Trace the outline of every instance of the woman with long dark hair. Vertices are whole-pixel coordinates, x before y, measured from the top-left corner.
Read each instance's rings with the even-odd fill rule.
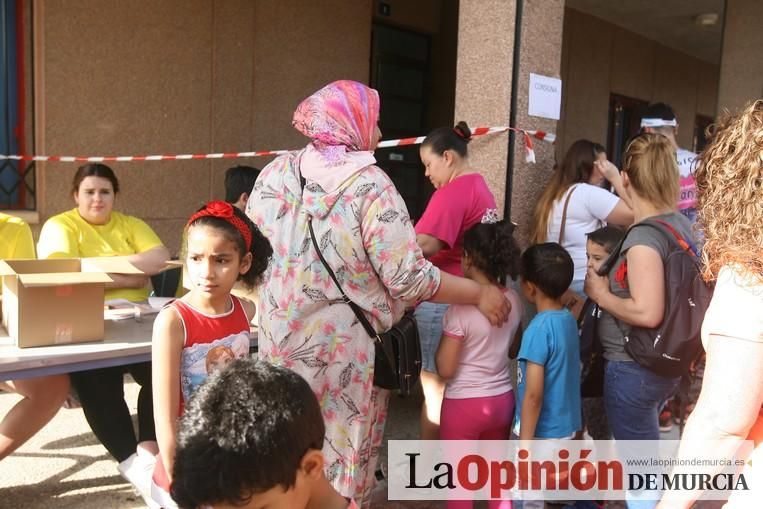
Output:
[[[530,236],[530,243],[558,242],[566,249],[572,258],[575,268],[571,290],[582,295],[586,269],[586,235],[607,223],[626,226],[634,221],[628,195],[624,191],[621,175],[616,167],[608,161],[600,159],[599,145],[583,138],[573,143],[567,151],[563,160],[557,167],[535,206],[533,223]],[[619,197],[600,187],[604,179],[612,185]]]

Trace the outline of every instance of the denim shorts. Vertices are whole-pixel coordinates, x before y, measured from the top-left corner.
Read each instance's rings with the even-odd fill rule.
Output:
[[[427,302],[422,302],[416,308],[414,314],[416,319],[419,332],[422,352],[422,369],[429,372],[436,373],[435,356],[442,335],[444,315],[448,308],[448,304],[442,304]]]

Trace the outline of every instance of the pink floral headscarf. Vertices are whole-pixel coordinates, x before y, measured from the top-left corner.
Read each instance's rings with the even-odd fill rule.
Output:
[[[329,84],[301,102],[294,113],[292,124],[296,129],[313,140],[303,153],[300,170],[306,179],[318,183],[327,192],[332,191],[348,178],[364,168],[376,162],[371,151],[371,147],[379,115],[379,97],[377,91],[357,82],[349,80],[340,80]]]

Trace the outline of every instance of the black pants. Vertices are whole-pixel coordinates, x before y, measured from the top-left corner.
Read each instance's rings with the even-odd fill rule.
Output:
[[[121,463],[136,451],[137,442],[156,439],[154,424],[151,378],[151,362],[70,373],[71,382],[77,393],[87,420],[94,434],[114,458]],[[133,378],[141,387],[138,399],[138,436],[136,437],[128,407],[124,399],[123,379],[124,373],[130,373]]]

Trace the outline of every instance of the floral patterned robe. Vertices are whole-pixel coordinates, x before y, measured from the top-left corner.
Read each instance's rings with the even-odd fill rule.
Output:
[[[373,386],[374,345],[349,306],[341,301],[340,294],[318,257],[309,237],[307,214],[313,216],[313,227],[323,254],[349,297],[365,310],[376,330],[385,331],[402,316],[406,307],[432,296],[440,284],[440,272],[422,257],[405,204],[388,176],[376,166],[370,166],[350,177],[334,191],[328,194],[316,183],[308,183],[303,193],[296,168],[301,152],[294,152],[276,159],[262,171],[247,205],[247,213],[270,241],[274,250],[273,260],[260,290],[260,313],[259,346],[260,358],[296,371],[310,383],[321,404],[327,432],[324,448],[328,478],[341,494],[367,505],[384,430],[389,393]]]

